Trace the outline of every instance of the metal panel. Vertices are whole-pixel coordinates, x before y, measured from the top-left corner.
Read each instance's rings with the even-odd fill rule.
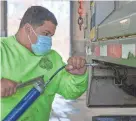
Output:
[[[90,57],[94,60],[97,60],[106,62],[111,63],[122,65],[133,67],[136,67],[136,56],[135,58],[136,54],[136,39],[135,37],[133,38],[128,38],[120,39],[105,41],[94,42],[89,45],[89,47],[90,47],[92,51],[92,56]],[[122,48],[121,57],[111,57],[107,55],[108,51],[108,48],[106,53],[105,49],[108,47],[105,47],[112,44],[117,45],[122,45]],[[95,45],[97,48],[97,45],[100,49],[100,55],[97,56],[94,54],[96,50],[95,49]],[[130,54],[131,52],[131,56]],[[133,57],[132,55],[133,53]]]
[[[131,2],[134,2],[132,1],[119,1],[118,0],[119,4],[118,8],[120,9]]]
[[[136,7],[136,2],[132,2],[132,3],[127,4],[129,5],[124,5],[124,7],[115,12],[117,14],[115,14],[112,16],[111,16],[110,20],[107,20],[110,22],[100,25],[98,28],[98,39],[103,38],[113,37],[124,36],[129,35],[136,34],[136,27],[133,25],[135,25],[136,17],[136,10],[135,5]],[[111,19],[112,17],[112,21]]]
[[[94,100],[94,98],[92,98],[92,94],[91,90],[92,90],[96,91],[97,94],[96,95],[99,96],[99,95],[97,95],[99,91],[101,93],[99,89],[101,89],[98,87],[103,86],[104,88],[104,85],[108,85],[112,79],[106,78],[108,79],[104,78],[102,79],[97,78],[97,80],[92,80],[92,79],[94,75],[97,76],[102,76],[104,77],[109,75],[110,76],[114,75],[112,74],[114,73],[110,73],[112,72],[108,70],[102,71],[104,70],[100,68],[97,72],[91,67],[89,69],[91,70],[89,74],[88,90],[87,93],[87,106],[92,108],[89,108],[90,112],[87,114],[90,116],[102,116],[106,115],[110,116],[121,115],[136,115],[136,108],[132,107],[133,108],[130,108],[126,107],[128,108],[120,107],[121,106],[112,108],[110,107],[111,108],[106,108],[106,106],[102,107],[99,107],[97,104],[97,108],[94,107],[90,104],[92,103],[96,103],[91,101]],[[104,98],[102,96],[106,97],[105,100],[106,99],[111,100],[109,99],[109,93],[108,94],[108,95],[105,95],[107,92],[112,92],[111,91],[110,87],[108,91],[102,95],[101,94],[100,97],[102,97],[103,100]],[[135,100],[133,97],[130,97],[130,101],[133,98]],[[127,101],[127,97],[125,96],[124,97]],[[102,65],[100,63],[100,67],[103,65],[104,67],[103,63]],[[94,82],[97,86],[93,85]],[[97,103],[99,101],[101,103],[99,99],[98,101],[97,99]],[[92,121],[91,119],[88,121]],[[102,82],[105,81],[106,83]],[[118,100],[115,100],[116,98],[114,100],[116,101]],[[110,121],[108,120],[107,120],[105,121]],[[134,103],[133,100],[132,102]],[[133,72],[135,71],[131,71]],[[134,74],[136,73],[132,73]],[[108,88],[107,86],[106,88]],[[106,71],[106,74],[105,72]],[[131,72],[130,73],[131,75]],[[115,91],[116,93],[116,90]],[[114,95],[114,92],[113,93]],[[111,98],[111,95],[110,96]]]
[[[114,107],[119,106],[119,107],[121,106],[130,105],[131,107],[131,104],[134,108],[134,104],[136,108],[136,98],[128,95],[121,89],[116,85],[114,84],[114,80],[108,79],[100,79],[94,80],[96,79],[92,80],[91,87],[91,91],[90,89],[91,94],[90,99],[91,97],[90,102],[90,106],[94,107],[94,106],[98,107],[102,107],[111,106],[109,107],[116,106]]]
[[[109,63],[118,64],[119,65],[131,67],[135,67],[136,69],[136,59],[129,59],[115,58],[109,57],[105,57],[99,56],[101,57],[91,56],[92,59],[95,60],[101,61]]]
[[[126,116],[122,115],[110,116],[104,115],[106,116],[99,116],[93,117],[93,120],[91,121],[136,121],[136,116],[131,115],[127,116],[129,115]]]
[[[90,87],[88,89],[88,106],[91,107],[119,107],[136,107],[136,103],[135,90],[133,90],[131,89],[135,87],[131,87],[127,85],[131,85],[135,86],[136,84],[136,80],[135,82],[136,76],[136,69],[134,68],[128,68],[124,70],[124,67],[111,65],[110,64],[105,66],[105,65],[98,63],[100,64],[96,67],[93,67],[92,70],[90,77],[89,84]],[[123,86],[126,85],[125,87]],[[115,72],[116,70],[116,74]],[[126,90],[127,88],[127,92]]]
[[[96,16],[95,14],[96,19],[94,20],[96,20],[95,24],[98,25],[101,23],[114,11],[115,7],[114,1],[97,1],[95,2],[96,8],[96,12],[95,10]]]
[[[68,55],[72,56],[72,48],[73,34],[73,3],[74,5],[73,1],[70,1],[70,54]]]
[[[126,17],[124,16],[128,16],[133,13],[136,13],[136,9],[135,7],[136,5],[136,1],[130,1],[132,2],[128,1],[130,2],[122,1],[115,1],[115,8],[116,8],[114,12],[107,18],[109,19],[107,19],[102,23],[105,24],[106,24],[112,21],[113,21]]]
[[[123,36],[127,35],[131,35],[136,34],[136,27],[133,25],[135,25],[136,17],[136,13],[131,15],[116,21],[113,21],[105,25],[100,26],[98,29],[98,39],[102,38],[115,37]]]

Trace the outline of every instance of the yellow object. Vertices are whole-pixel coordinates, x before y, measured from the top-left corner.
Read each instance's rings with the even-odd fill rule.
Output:
[[[94,39],[95,35],[95,31],[96,31],[95,27],[93,27],[90,33],[90,38],[91,40]]]

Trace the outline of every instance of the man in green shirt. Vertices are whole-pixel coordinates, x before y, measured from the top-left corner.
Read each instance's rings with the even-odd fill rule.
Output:
[[[32,6],[26,11],[21,21],[19,29],[15,36],[6,37],[1,38],[1,46],[0,44],[1,52],[1,98],[1,105],[2,109],[1,118],[3,119],[25,95],[32,87],[32,85],[16,90],[17,85],[20,83],[26,82],[31,79],[39,76],[44,74],[44,81],[46,82],[56,70],[63,66],[64,64],[60,55],[55,51],[51,49],[52,42],[51,38],[54,34],[57,26],[57,21],[54,15],[47,9],[40,6]],[[82,95],[85,91],[87,87],[87,76],[85,63],[86,63],[85,59],[81,57],[74,57],[69,57],[67,66],[59,73],[55,77],[49,84],[44,92],[31,106],[19,119],[19,121],[48,121],[49,119],[52,103],[54,99],[56,93],[60,94],[66,99],[75,99]]]

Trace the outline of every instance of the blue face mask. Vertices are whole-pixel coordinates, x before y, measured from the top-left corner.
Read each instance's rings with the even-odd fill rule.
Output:
[[[51,37],[48,36],[38,35],[38,37],[34,31],[33,29],[33,33],[34,32],[37,37],[37,42],[34,44],[32,44],[32,43],[29,36],[28,37],[31,43],[31,47],[34,54],[37,55],[43,55],[50,51],[51,49],[52,44],[52,40]]]
[[[35,55],[43,55],[50,51],[51,49],[52,44],[52,40],[51,37],[47,36],[39,35],[38,34],[37,41],[36,43],[31,45],[32,51],[33,51]]]

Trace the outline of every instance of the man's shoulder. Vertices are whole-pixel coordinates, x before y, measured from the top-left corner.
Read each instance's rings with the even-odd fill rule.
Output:
[[[0,42],[5,42],[8,38],[9,37],[0,37]]]
[[[55,57],[59,58],[62,58],[60,54],[56,51],[52,49],[51,51],[51,55],[53,55],[53,57],[57,58]]]
[[[0,42],[4,44],[10,44],[12,42],[10,41],[14,39],[14,36],[9,36],[7,37],[0,37]]]

